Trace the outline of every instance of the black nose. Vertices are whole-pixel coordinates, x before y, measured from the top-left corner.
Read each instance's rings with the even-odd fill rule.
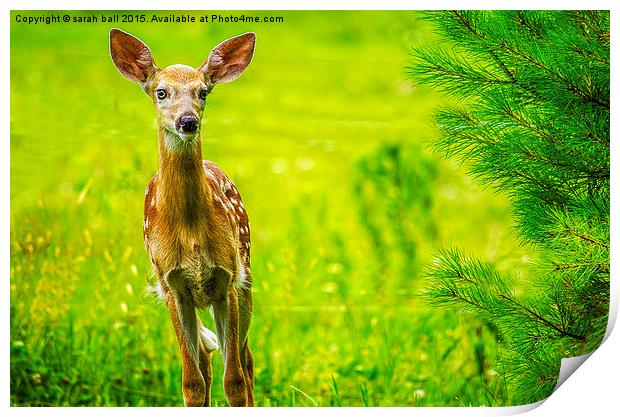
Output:
[[[193,133],[197,131],[198,127],[198,119],[194,116],[190,115],[186,115],[181,117],[179,121],[180,129],[181,131],[189,133]]]

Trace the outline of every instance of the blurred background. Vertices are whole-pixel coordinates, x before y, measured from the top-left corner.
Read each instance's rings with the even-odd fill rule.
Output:
[[[242,77],[230,84],[219,85],[209,97],[202,126],[203,156],[215,162],[237,183],[252,225],[252,261],[255,307],[249,341],[255,356],[255,399],[259,406],[383,406],[502,405],[504,385],[493,366],[498,354],[494,329],[467,316],[429,306],[419,295],[424,291],[424,270],[439,249],[454,246],[494,263],[498,269],[526,278],[531,254],[511,237],[510,209],[505,198],[473,182],[464,169],[427,150],[435,135],[431,116],[438,107],[453,104],[424,88],[413,88],[405,75],[412,46],[436,41],[431,27],[413,12],[253,12],[249,15],[284,17],[283,23],[156,23],[28,24],[14,22],[16,15],[41,16],[36,12],[11,12],[11,405],[182,405],[180,356],[167,310],[144,293],[152,270],[143,246],[142,215],[144,188],[157,169],[156,116],[148,96],[118,73],[108,54],[108,30],[117,26],[147,42],[159,67],[180,63],[199,66],[218,42],[248,30],[258,33],[255,59]],[[221,386],[222,361],[215,353],[212,405],[227,405]],[[71,16],[92,16],[92,12],[67,12]],[[200,315],[213,328],[208,312]],[[182,12],[200,18],[205,12]],[[121,13],[94,12],[97,17]]]

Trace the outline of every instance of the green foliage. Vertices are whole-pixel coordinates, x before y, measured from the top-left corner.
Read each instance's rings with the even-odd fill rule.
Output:
[[[517,234],[524,243],[532,244],[539,255],[538,274],[524,289],[513,280],[497,273],[491,266],[462,255],[456,250],[443,251],[429,271],[428,297],[433,303],[462,306],[499,329],[504,354],[502,365],[515,403],[533,402],[549,395],[555,386],[560,358],[588,353],[599,345],[606,329],[609,295],[610,140],[609,135],[609,11],[498,11],[476,12],[455,11],[428,14],[450,46],[448,50],[437,46],[417,49],[410,71],[418,83],[438,88],[459,100],[463,105],[440,110],[435,119],[442,134],[435,148],[438,152],[467,164],[470,172],[482,182],[508,194],[513,205]]]
[[[418,245],[434,247],[437,239],[437,226],[433,214],[433,195],[436,186],[437,172],[436,163],[422,152],[418,146],[407,146],[398,143],[382,145],[378,150],[363,158],[357,163],[358,173],[354,187],[354,194],[358,204],[359,219],[373,244],[373,253],[384,274],[400,277],[406,283],[418,276],[421,264],[418,253],[426,251]],[[378,284],[383,283],[390,283],[390,280],[378,280]]]

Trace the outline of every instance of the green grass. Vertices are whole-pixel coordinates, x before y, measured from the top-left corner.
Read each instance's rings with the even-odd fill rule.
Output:
[[[530,254],[512,239],[507,200],[473,183],[464,170],[428,153],[425,146],[435,137],[430,116],[445,100],[421,88],[413,88],[404,76],[411,45],[434,40],[429,27],[410,12],[268,12],[286,17],[282,24],[117,25],[146,41],[160,67],[180,62],[198,66],[217,42],[250,29],[258,34],[255,59],[240,80],[215,88],[203,120],[203,156],[216,162],[238,184],[251,220],[255,310],[250,336],[256,367],[255,397],[259,406],[350,406],[503,405],[511,402],[494,362],[498,354],[493,330],[468,316],[433,308],[420,299],[423,269],[439,248],[454,245],[495,263],[500,270],[526,274]],[[142,194],[157,165],[155,114],[151,104],[140,88],[122,78],[108,57],[108,25],[11,25],[11,405],[181,405],[180,359],[167,310],[143,294],[151,270],[142,242]],[[213,405],[227,405],[221,386],[222,361],[218,354],[214,360]],[[213,329],[208,312],[201,315]]]

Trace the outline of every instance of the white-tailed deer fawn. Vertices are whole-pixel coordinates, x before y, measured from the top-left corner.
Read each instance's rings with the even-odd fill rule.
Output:
[[[159,289],[167,304],[182,356],[182,389],[185,406],[210,406],[211,352],[220,345],[225,368],[223,382],[226,397],[232,406],[253,405],[253,357],[247,342],[252,310],[250,260],[250,234],[248,218],[238,191],[229,178],[211,161],[202,161],[200,133],[201,120],[206,98],[216,84],[235,80],[251,62],[255,44],[255,33],[246,33],[222,42],[213,49],[204,63],[196,69],[185,65],[174,65],[161,69],[155,65],[149,48],[138,39],[118,29],[111,29],[110,34],[110,52],[115,65],[124,77],[139,84],[152,99],[157,113],[159,156],[157,173],[147,187],[144,210],[144,235],[145,245],[158,280]],[[196,308],[210,308],[216,324],[217,336],[203,326],[196,313]]]

